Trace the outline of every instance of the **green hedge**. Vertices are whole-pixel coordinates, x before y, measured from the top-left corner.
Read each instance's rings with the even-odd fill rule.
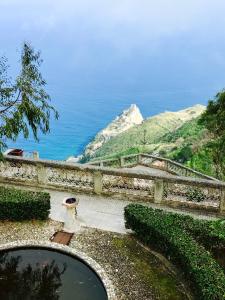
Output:
[[[172,261],[181,268],[189,279],[193,282],[198,299],[216,300],[225,299],[225,275],[222,269],[212,257],[210,253],[201,245],[185,230],[175,222],[171,216],[163,213],[158,210],[154,210],[137,204],[130,204],[125,209],[125,213],[126,227],[132,229],[137,234],[138,238],[148,245],[152,246],[159,251],[163,253]]]
[[[221,219],[221,220],[212,221],[193,219],[192,217],[183,215],[181,216],[177,214],[171,214],[170,217],[167,213],[167,217],[168,217],[172,218],[174,223],[175,223],[185,230],[189,232],[192,236],[193,237],[202,244],[208,249],[211,250],[212,248],[219,247],[225,247],[225,220]]]
[[[152,211],[159,217],[164,217],[174,225],[179,226],[183,229],[189,232],[191,235],[208,249],[210,250],[216,247],[225,247],[225,219],[215,220],[207,220],[195,219],[191,216],[174,213],[168,212],[163,211],[159,209],[154,210],[150,209]]]
[[[9,220],[13,221],[13,220],[17,221],[26,220],[36,219],[43,220],[48,218],[50,207],[50,196],[48,193],[40,192],[35,192],[22,190],[11,188],[0,187],[0,220]]]

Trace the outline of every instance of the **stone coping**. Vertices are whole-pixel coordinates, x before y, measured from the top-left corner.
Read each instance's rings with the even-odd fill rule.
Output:
[[[77,163],[72,163],[61,161],[48,160],[25,158],[8,156],[4,156],[5,161],[8,161],[18,163],[26,163],[38,166],[49,167],[64,169],[76,170],[81,171],[93,173],[99,173],[105,175],[119,176],[131,178],[135,178],[151,180],[163,180],[167,182],[197,186],[202,187],[208,187],[225,189],[225,182],[215,180],[203,179],[182,176],[172,175],[153,175],[146,171],[141,170],[128,170],[113,168],[103,167],[99,167],[91,165],[84,165]]]
[[[107,275],[100,265],[94,260],[82,252],[68,246],[52,242],[45,241],[27,240],[22,240],[20,241],[16,241],[0,245],[0,251],[5,250],[9,250],[21,248],[26,247],[30,248],[32,247],[52,249],[63,253],[68,255],[73,256],[79,259],[89,266],[100,278],[105,288],[108,298],[108,300],[115,300],[117,299],[115,295],[114,288],[112,284]]]

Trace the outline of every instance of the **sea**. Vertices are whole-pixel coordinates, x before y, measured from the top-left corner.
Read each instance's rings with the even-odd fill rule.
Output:
[[[38,151],[41,158],[46,159],[61,160],[65,160],[70,156],[76,156],[81,154],[87,144],[94,138],[97,133],[132,104],[136,104],[139,108],[144,118],[167,111],[175,111],[198,104],[207,104],[208,99],[214,95],[216,91],[209,88],[202,90],[162,90],[152,90],[137,88],[122,88],[120,87],[115,89],[105,88],[77,88],[72,86],[66,88],[54,86],[49,86],[48,91],[52,99],[52,104],[58,111],[60,116],[58,120],[51,119],[51,129],[48,135],[39,134],[39,141],[35,141],[31,134],[28,139],[24,139],[23,136],[19,136],[15,142],[7,141],[8,148],[19,148],[29,152]]]

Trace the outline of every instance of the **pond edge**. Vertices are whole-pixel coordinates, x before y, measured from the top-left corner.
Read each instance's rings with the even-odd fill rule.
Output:
[[[102,282],[107,294],[108,300],[115,300],[117,299],[115,293],[113,285],[111,281],[108,277],[108,276],[104,270],[95,260],[88,256],[84,253],[68,246],[52,242],[44,241],[27,240],[23,240],[21,241],[16,241],[0,245],[0,251],[4,250],[8,250],[25,247],[35,247],[52,249],[63,253],[68,255],[73,256],[79,259],[89,266],[99,277]]]

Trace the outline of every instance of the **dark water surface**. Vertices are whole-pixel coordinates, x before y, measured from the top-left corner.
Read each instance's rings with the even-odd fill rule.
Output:
[[[107,300],[107,295],[103,285],[100,279],[95,272],[80,260],[68,255],[55,251],[44,249],[32,248],[24,248],[0,252],[0,300],[21,300],[71,300]]]

